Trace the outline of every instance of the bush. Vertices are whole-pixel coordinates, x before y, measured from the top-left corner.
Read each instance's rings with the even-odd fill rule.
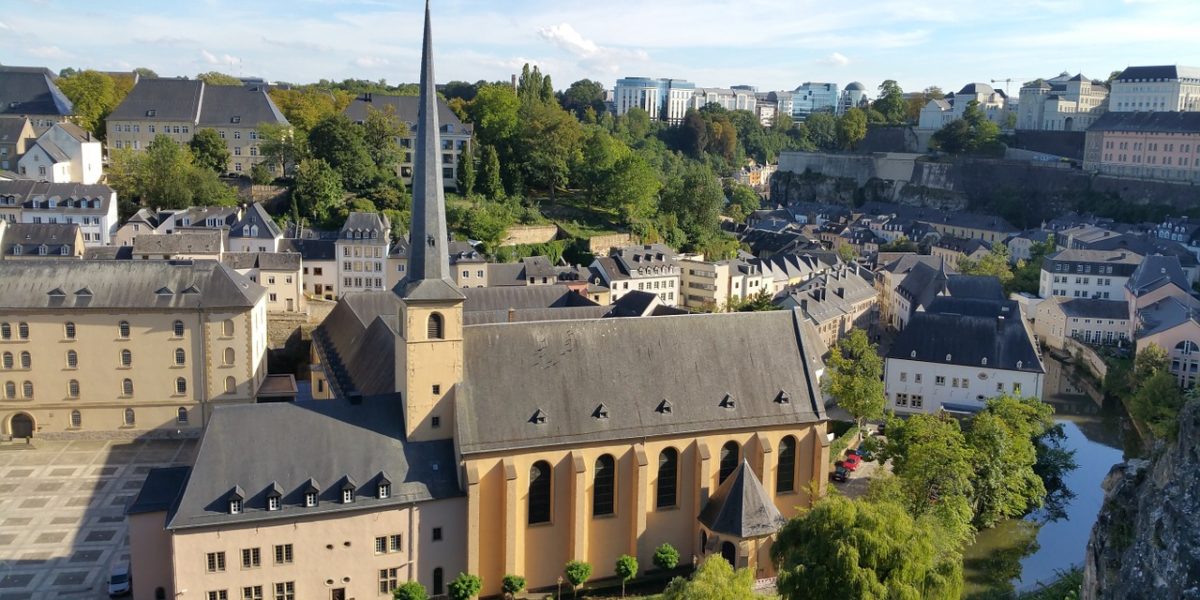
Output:
[[[393,593],[394,600],[427,600],[428,596],[426,590],[420,583],[413,581],[409,581],[396,588]]]
[[[448,586],[449,595],[452,600],[467,600],[479,594],[482,588],[482,579],[478,576],[460,572],[456,578]]]
[[[830,454],[831,460],[837,461],[848,448],[851,442],[857,438],[859,431],[859,427],[852,426],[832,442],[830,446]]]
[[[637,559],[629,555],[621,555],[617,560],[615,564],[615,574],[621,578],[622,590],[622,598],[625,594],[625,586],[626,582],[634,578],[637,574],[639,567]]]
[[[565,567],[564,572],[568,580],[572,584],[573,590],[573,596],[577,593],[578,587],[587,581],[591,576],[592,568],[588,562],[574,560],[567,563]]]
[[[525,589],[526,585],[526,579],[522,576],[510,574],[506,574],[502,580],[502,590],[508,597],[519,593]]]
[[[667,570],[673,569],[678,565],[680,557],[678,550],[668,543],[664,543],[656,549],[653,559],[653,564],[660,569]]]

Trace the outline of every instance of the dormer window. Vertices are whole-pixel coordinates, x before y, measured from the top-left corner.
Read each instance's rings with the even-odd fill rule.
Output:
[[[354,498],[354,489],[351,487],[347,487],[342,490],[342,503],[347,504],[352,503]]]
[[[241,122],[241,117],[239,116],[233,116],[231,119],[231,123],[237,124]]]
[[[384,482],[379,482],[377,489],[377,499],[386,499],[390,497],[390,483]]]
[[[155,117],[157,113],[158,112],[154,109],[150,109],[146,111],[146,116],[149,117]]]
[[[231,498],[229,502],[229,513],[232,515],[242,514],[242,500],[239,498]]]
[[[280,497],[276,495],[271,495],[267,497],[267,511],[276,511],[280,509]]]
[[[306,492],[304,495],[304,506],[310,508],[318,506],[318,496],[316,492]]]
[[[12,249],[12,254],[15,255],[21,255],[22,253],[22,247],[15,243]]]

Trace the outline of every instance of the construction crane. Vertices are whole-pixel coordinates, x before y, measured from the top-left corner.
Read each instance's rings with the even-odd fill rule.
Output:
[[[1020,81],[1018,82],[1029,81],[1037,78],[1010,78],[1012,77],[1004,79],[991,79],[989,82],[993,84],[1002,82],[1005,83],[1005,96],[1009,96],[1009,84],[1014,81]]]

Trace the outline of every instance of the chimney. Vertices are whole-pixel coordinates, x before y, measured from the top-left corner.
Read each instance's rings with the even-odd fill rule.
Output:
[[[511,323],[515,321],[516,312],[515,308],[510,307],[508,310],[507,322]]]

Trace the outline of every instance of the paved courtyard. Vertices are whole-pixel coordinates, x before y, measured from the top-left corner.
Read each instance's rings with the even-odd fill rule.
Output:
[[[77,441],[37,441],[32,449],[12,444],[0,444],[0,600],[46,600],[106,598],[106,577],[113,563],[128,560],[127,529],[123,509],[135,498],[147,473],[152,467],[192,464],[198,440],[109,441],[83,440]]]

